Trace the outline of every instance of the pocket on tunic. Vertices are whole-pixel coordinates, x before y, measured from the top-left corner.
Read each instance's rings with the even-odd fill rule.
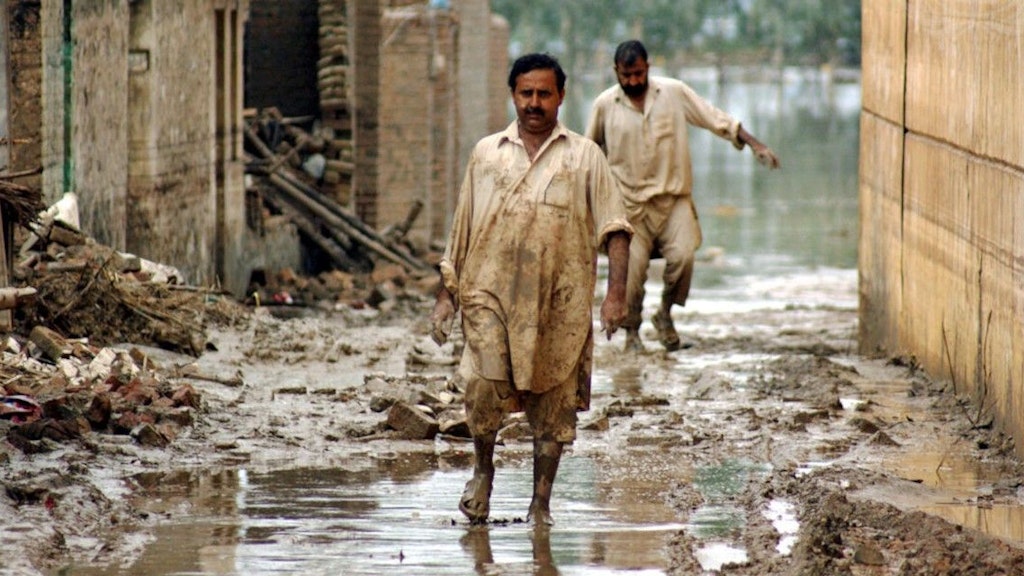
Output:
[[[667,117],[663,116],[653,120],[652,126],[652,132],[656,140],[674,137],[675,129],[674,123],[672,117]]]
[[[570,203],[571,193],[571,181],[566,173],[560,172],[554,176],[544,192],[543,197],[543,202],[545,205],[563,208],[568,208]]]

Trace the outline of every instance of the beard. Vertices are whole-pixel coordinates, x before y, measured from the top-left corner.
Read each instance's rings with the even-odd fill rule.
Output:
[[[623,91],[627,96],[632,97],[637,97],[642,95],[646,92],[648,84],[645,82],[639,84],[633,85],[620,84]]]

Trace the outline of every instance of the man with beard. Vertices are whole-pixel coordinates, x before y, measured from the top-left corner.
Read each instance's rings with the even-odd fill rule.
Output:
[[[442,282],[431,317],[433,338],[440,344],[446,342],[456,310],[461,310],[465,345],[457,376],[464,386],[467,421],[473,436],[476,466],[459,502],[460,511],[474,524],[487,521],[494,474],[493,456],[497,432],[507,412],[524,411],[533,433],[533,493],[527,519],[541,526],[551,524],[550,496],[564,445],[576,439],[577,410],[588,410],[593,339],[592,315],[598,251],[608,254],[607,293],[600,310],[601,325],[609,339],[624,319],[630,229],[617,188],[604,154],[594,142],[572,132],[558,121],[558,110],[564,98],[565,73],[555,59],[545,54],[529,54],[516,60],[507,79],[518,118],[507,129],[478,141],[471,155],[457,203],[447,246],[440,267]]]
[[[692,171],[688,137],[688,124],[705,129],[731,142],[738,151],[749,145],[758,161],[770,169],[779,168],[779,161],[774,152],[745,130],[739,121],[708,103],[686,84],[676,79],[650,76],[647,52],[641,41],[631,40],[619,45],[613,58],[618,84],[607,89],[595,99],[586,132],[605,152],[620,188],[634,232],[630,246],[627,294],[626,351],[644,350],[639,336],[645,282],[650,259],[661,255],[665,260],[664,287],[659,308],[652,319],[662,345],[670,352],[683,347],[670,315],[672,304],[684,305],[689,293],[695,253],[703,240],[692,196]]]

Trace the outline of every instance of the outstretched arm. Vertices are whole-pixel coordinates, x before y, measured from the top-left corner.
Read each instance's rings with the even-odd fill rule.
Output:
[[[781,167],[779,160],[773,151],[768,147],[758,140],[741,125],[738,131],[738,140],[743,143],[749,145],[758,162],[769,169],[776,169]]]

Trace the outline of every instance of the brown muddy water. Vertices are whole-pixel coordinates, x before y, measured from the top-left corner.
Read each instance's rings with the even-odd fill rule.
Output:
[[[67,574],[340,574],[367,575],[392,574],[455,575],[478,574],[662,574],[666,563],[663,554],[667,537],[683,527],[661,501],[662,481],[636,482],[610,477],[608,467],[590,458],[567,456],[560,472],[559,497],[554,509],[560,527],[536,531],[515,517],[528,508],[532,482],[528,461],[503,459],[499,464],[492,506],[495,523],[482,527],[469,527],[458,515],[453,499],[468,474],[468,460],[462,451],[443,456],[415,454],[379,460],[374,467],[356,471],[343,469],[297,469],[260,472],[242,468],[213,473],[180,473],[136,478],[145,489],[139,494],[151,511],[188,509],[188,519],[162,524],[142,555],[128,570],[67,570]],[[670,470],[652,454],[635,462],[638,477],[654,478],[641,470]]]

